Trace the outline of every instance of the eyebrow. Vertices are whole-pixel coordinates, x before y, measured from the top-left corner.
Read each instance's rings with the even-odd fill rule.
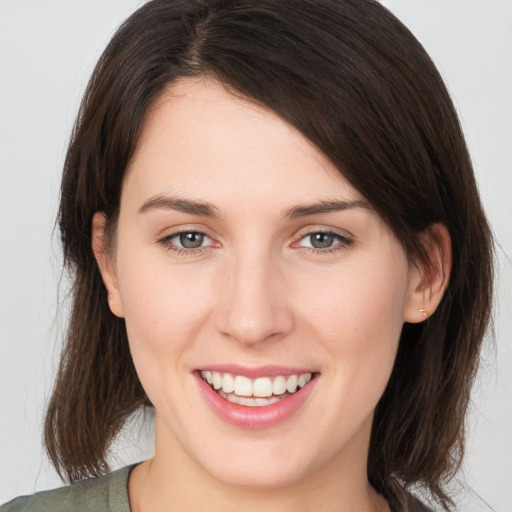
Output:
[[[220,214],[218,208],[209,203],[195,200],[191,200],[172,196],[164,196],[158,195],[146,200],[139,210],[139,213],[144,213],[150,210],[159,209],[169,209],[195,215],[216,218],[220,218]]]
[[[157,195],[147,200],[138,210],[141,214],[154,209],[168,209],[194,215],[215,218],[221,218],[219,209],[211,203],[172,196]],[[370,205],[366,200],[359,199],[349,201],[331,200],[321,201],[317,203],[300,205],[292,207],[283,212],[281,219],[294,219],[314,215],[334,212],[357,208],[372,210]]]
[[[357,208],[372,210],[370,205],[367,201],[360,199],[357,200],[345,201],[336,200],[324,201],[317,203],[307,205],[299,205],[286,210],[283,215],[283,219],[291,219],[314,215],[334,212]]]

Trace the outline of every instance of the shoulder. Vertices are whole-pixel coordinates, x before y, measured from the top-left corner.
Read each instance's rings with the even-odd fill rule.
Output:
[[[130,512],[127,489],[128,477],[134,465],[123,468],[103,476],[84,480],[56,489],[19,497],[5,504],[0,506],[0,512]]]
[[[408,493],[406,508],[404,508],[404,512],[435,512],[431,508],[425,505],[424,503],[414,496]]]
[[[435,512],[430,508],[428,507],[420,501],[418,500],[413,500],[410,505],[409,512]]]
[[[434,510],[425,504],[417,497],[411,493],[403,489],[399,488],[395,490],[395,494],[387,499],[392,512],[434,512]]]

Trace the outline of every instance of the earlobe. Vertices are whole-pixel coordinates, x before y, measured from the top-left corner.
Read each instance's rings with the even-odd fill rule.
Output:
[[[96,212],[93,217],[92,224],[92,249],[96,260],[105,286],[108,294],[108,305],[113,314],[121,318],[124,316],[115,270],[111,255],[108,249],[105,230],[106,222],[106,215],[102,212]]]
[[[434,223],[423,234],[423,242],[427,255],[428,261],[424,264],[420,262],[411,269],[408,297],[404,314],[404,321],[411,323],[418,323],[424,321],[434,313],[440,302],[448,285],[451,270],[452,260],[451,238],[445,225],[440,223]]]

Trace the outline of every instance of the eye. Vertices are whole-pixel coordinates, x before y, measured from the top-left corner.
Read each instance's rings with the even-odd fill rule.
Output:
[[[191,231],[192,232],[185,232],[179,233],[175,235],[171,238],[171,241],[182,248],[189,249],[195,249],[201,247],[205,241],[210,238],[203,233]]]
[[[294,243],[292,247],[303,247],[311,250],[315,252],[332,252],[336,250],[345,248],[353,243],[352,239],[331,231],[317,231],[308,233],[301,237],[299,241]]]
[[[213,241],[209,236],[202,232],[193,230],[183,231],[173,233],[158,241],[168,249],[177,252],[178,254],[187,253],[192,253],[196,254],[202,250],[215,245]]]
[[[318,249],[323,249],[331,247],[336,240],[336,235],[332,233],[326,233],[320,232],[311,234],[310,234],[303,238],[303,240],[309,240],[309,244],[305,246],[312,247]]]

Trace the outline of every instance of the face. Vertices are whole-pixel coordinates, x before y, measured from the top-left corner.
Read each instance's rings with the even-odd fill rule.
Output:
[[[171,85],[148,112],[137,149],[123,184],[120,213],[113,259],[106,263],[99,258],[114,313],[125,318],[131,352],[140,379],[157,412],[157,439],[155,460],[162,457],[235,485],[267,488],[283,486],[333,468],[350,467],[352,474],[365,468],[373,412],[390,376],[403,323],[414,309],[419,277],[390,231],[365,200],[305,138],[270,111],[232,95],[216,82],[187,79]]]

